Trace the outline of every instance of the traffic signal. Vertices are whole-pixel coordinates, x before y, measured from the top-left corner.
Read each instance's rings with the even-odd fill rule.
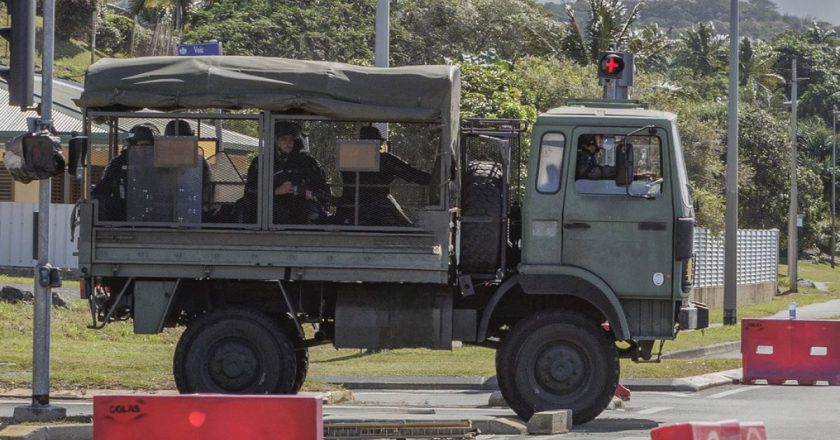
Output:
[[[624,58],[624,54],[619,52],[602,52],[599,57],[598,72],[598,77],[606,79],[621,79],[626,67],[626,64]]]
[[[7,12],[11,17],[11,25],[7,27],[0,27],[0,36],[8,41],[9,55],[9,66],[0,66],[0,76],[7,82],[9,95],[9,106],[32,107],[33,101],[35,50],[35,30],[36,0],[2,0],[6,5]]]
[[[65,168],[65,161],[60,143],[60,139],[46,131],[41,131],[37,133],[24,133],[6,143],[4,155],[4,164],[14,180],[24,183],[28,183],[34,180],[48,179],[64,172]]]

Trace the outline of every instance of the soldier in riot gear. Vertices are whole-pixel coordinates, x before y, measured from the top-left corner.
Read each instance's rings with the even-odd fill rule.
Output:
[[[331,197],[324,173],[318,161],[304,151],[304,138],[299,124],[280,121],[275,126],[274,155],[272,189],[274,198],[273,224],[317,224],[326,221],[326,213],[323,207],[323,202]],[[250,164],[247,175],[244,199],[245,221],[256,222],[257,192],[259,174],[257,157]]]
[[[128,153],[131,146],[153,145],[156,128],[149,124],[138,124],[130,129],[125,139],[126,147],[115,157],[107,165],[100,180],[91,191],[91,197],[99,202],[99,220],[106,221],[126,221],[126,188],[128,168]]]

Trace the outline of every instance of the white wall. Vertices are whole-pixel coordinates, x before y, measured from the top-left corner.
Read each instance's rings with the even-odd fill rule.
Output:
[[[33,214],[37,209],[37,203],[5,202],[0,202],[0,266],[23,267],[34,267],[37,261],[32,257],[33,238],[37,231],[33,231]],[[50,232],[49,263],[56,267],[75,269],[78,265],[78,258],[73,254],[77,252],[77,242],[70,242],[70,218],[73,206],[69,204],[52,204],[50,210]]]

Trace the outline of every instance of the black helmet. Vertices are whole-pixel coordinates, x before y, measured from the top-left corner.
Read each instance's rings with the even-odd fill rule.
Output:
[[[131,128],[128,133],[126,137],[126,141],[131,144],[136,144],[141,141],[153,142],[155,134],[152,127],[148,125],[144,124],[138,124]]]
[[[164,135],[169,136],[194,136],[194,132],[190,125],[187,121],[183,120],[173,120],[168,122],[166,126],[164,131]]]
[[[363,126],[360,130],[360,136],[359,134],[360,139],[369,140],[386,140],[382,136],[378,128],[373,126]]]
[[[305,145],[304,136],[300,124],[284,121],[278,121],[275,125],[275,140],[280,136],[291,135],[294,139],[294,151],[298,152],[305,149]]]

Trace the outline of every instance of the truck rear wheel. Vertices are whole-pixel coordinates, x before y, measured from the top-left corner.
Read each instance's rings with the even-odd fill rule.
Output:
[[[295,392],[294,386],[297,379],[296,354],[293,343],[274,321],[262,313],[246,308],[226,308],[206,314],[191,324],[184,333],[178,343],[174,359],[174,375],[177,388],[182,393],[192,393],[203,392],[233,394],[286,394]]]
[[[594,321],[574,312],[566,311],[547,311],[537,313],[519,322],[502,341],[496,360],[498,383],[503,396],[512,409],[524,420],[528,420],[536,412],[554,409],[572,409],[574,424],[585,423],[597,417],[610,402],[618,383],[620,363],[613,338]]]
[[[502,167],[500,163],[488,161],[470,161],[466,168],[463,185],[462,198],[463,217],[467,217],[461,222],[460,267],[463,272],[493,273],[500,265],[503,204],[502,196],[503,192]],[[469,217],[476,217],[478,221],[470,222]]]
[[[308,372],[309,364],[309,360],[308,349],[304,347],[300,348],[297,348],[295,352],[296,366],[296,372],[292,392],[295,393],[299,392],[305,381]]]

